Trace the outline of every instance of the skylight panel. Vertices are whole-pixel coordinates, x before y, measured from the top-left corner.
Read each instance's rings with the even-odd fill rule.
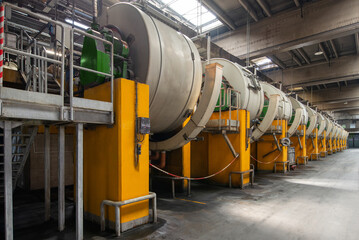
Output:
[[[202,32],[206,32],[210,30],[218,27],[224,25],[218,20],[216,20],[216,21],[203,27],[202,28]]]
[[[217,19],[215,15],[202,5],[199,10],[199,4],[197,0],[161,0],[165,7],[163,9],[169,8],[178,13],[181,17],[187,21],[187,23],[193,24],[193,26],[189,26],[194,29],[197,27],[203,26],[201,31],[207,31],[211,29],[223,25],[219,20],[213,21]]]

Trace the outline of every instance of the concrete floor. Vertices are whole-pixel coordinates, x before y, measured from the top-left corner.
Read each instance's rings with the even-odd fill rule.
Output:
[[[226,188],[202,184],[193,184],[191,198],[187,198],[183,195],[178,195],[178,199],[171,199],[167,196],[159,196],[158,203],[158,209],[159,222],[126,232],[122,235],[123,239],[244,239],[326,239],[359,239],[359,150],[347,150],[328,157],[322,160],[310,162],[308,166],[301,166],[289,174],[257,174],[255,187],[243,190]],[[26,228],[16,225],[15,239],[74,239],[73,215],[71,219],[73,209],[70,203],[67,209],[71,220],[67,220],[66,231],[60,234],[56,230],[56,209],[54,209],[54,220],[46,224],[35,223],[37,218],[42,218],[42,203]],[[101,234],[98,226],[85,222],[86,239],[114,239],[112,230]],[[15,222],[19,217],[21,207],[15,208]],[[24,205],[23,209],[28,209],[30,205]]]

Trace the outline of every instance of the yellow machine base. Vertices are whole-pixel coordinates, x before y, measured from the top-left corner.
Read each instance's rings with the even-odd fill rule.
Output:
[[[288,149],[286,146],[281,146],[282,151],[278,151],[274,139],[272,135],[264,135],[258,140],[257,145],[257,161],[258,159],[257,168],[258,170],[269,171],[273,171],[275,162],[279,163],[287,161],[287,157]],[[287,133],[287,120],[274,120],[272,124],[274,126],[281,126],[281,134],[277,136],[278,142],[280,142],[280,139],[285,138]],[[283,164],[277,164],[276,167],[278,171],[286,171],[283,168]]]
[[[84,207],[85,217],[94,221],[99,222],[100,210],[100,205],[103,200],[121,201],[150,194],[149,193],[149,144],[148,135],[145,136],[142,142],[142,153],[139,157],[138,163],[136,163],[134,153],[135,143],[135,82],[125,79],[116,79],[114,82],[114,101],[115,123],[113,126],[98,126],[84,131]],[[148,222],[149,208],[148,200],[121,207],[121,227],[123,231]],[[138,84],[138,117],[149,117],[149,89],[148,85],[142,84]],[[85,98],[107,101],[110,101],[110,82],[85,90]],[[106,219],[112,228],[115,220],[115,211],[113,207],[106,207]]]
[[[311,137],[308,137],[306,141],[307,148],[307,152],[309,159],[313,160],[317,160],[318,158],[319,153],[318,142],[318,130],[319,129],[315,128],[314,132],[313,141]]]
[[[307,153],[307,149],[305,137],[306,131],[306,126],[304,125],[300,125],[302,126],[299,126],[298,130],[302,131],[302,135],[300,136],[292,136],[290,139],[293,144],[293,146],[295,149],[295,154],[296,162],[299,164],[306,164]]]
[[[200,136],[204,136],[204,141],[197,142],[193,142],[191,146],[192,172],[192,176],[199,177],[215,173],[226,167],[234,158],[222,135],[222,134],[205,133]],[[250,149],[249,136],[247,136],[247,129],[250,128],[250,113],[245,110],[234,110],[231,114],[232,120],[238,116],[240,123],[239,132],[235,133],[228,133],[227,135],[236,152],[239,153],[238,159],[228,168],[219,174],[211,178],[210,180],[222,185],[228,186],[229,182],[229,172],[242,172],[250,170]],[[240,186],[240,174],[232,174],[232,186],[236,187]],[[250,181],[249,173],[243,174],[243,186],[247,185]],[[229,114],[225,112],[222,112],[221,119],[229,118]],[[211,119],[219,119],[218,113],[213,113]]]

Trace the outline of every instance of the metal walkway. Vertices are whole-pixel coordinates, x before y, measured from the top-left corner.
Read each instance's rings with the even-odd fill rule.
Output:
[[[58,230],[63,231],[65,227],[65,127],[70,125],[76,128],[76,178],[75,182],[76,188],[76,239],[83,239],[83,124],[110,125],[114,123],[113,110],[113,43],[75,28],[74,27],[8,3],[1,3],[0,8],[0,126],[3,130],[3,141],[0,148],[0,179],[0,198],[2,195],[5,205],[5,240],[13,240],[13,190],[29,154],[29,150],[38,126],[45,125],[45,217],[45,221],[50,220],[50,134],[49,129],[50,125],[56,125],[58,129],[58,142],[59,146],[58,163],[58,175],[59,179],[58,192]],[[39,20],[56,28],[56,42],[54,46],[54,54],[48,55],[44,43],[31,36],[25,30],[20,29],[21,35],[14,33],[16,39],[15,44],[5,43],[4,36],[11,33],[5,31],[7,22],[11,21],[12,11],[20,12]],[[76,65],[74,59],[74,36],[86,36],[103,42],[110,46],[110,73],[104,73]],[[106,77],[111,83],[111,88],[109,94],[109,101],[101,101],[82,98],[80,94],[74,92],[74,69],[95,73]],[[3,79],[3,64],[12,62],[16,65],[23,81],[24,89],[12,88],[3,85],[10,79]],[[32,129],[29,139],[25,141],[18,141],[18,134],[17,130],[26,125]],[[48,72],[50,66],[54,68],[53,74]],[[58,73],[58,78],[53,75],[56,69]],[[69,73],[66,78],[65,70]],[[64,46],[67,41],[68,46]]]

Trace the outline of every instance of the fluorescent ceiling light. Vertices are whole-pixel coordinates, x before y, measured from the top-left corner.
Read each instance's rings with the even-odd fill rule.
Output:
[[[323,52],[319,50],[313,54],[317,56],[324,54],[323,53]]]
[[[75,26],[86,30],[86,29],[90,28],[90,27],[79,22],[75,21],[71,20],[73,19],[66,18],[65,21],[66,22],[72,25],[73,24]]]
[[[301,91],[304,89],[301,87],[295,87],[288,90],[292,91]]]

